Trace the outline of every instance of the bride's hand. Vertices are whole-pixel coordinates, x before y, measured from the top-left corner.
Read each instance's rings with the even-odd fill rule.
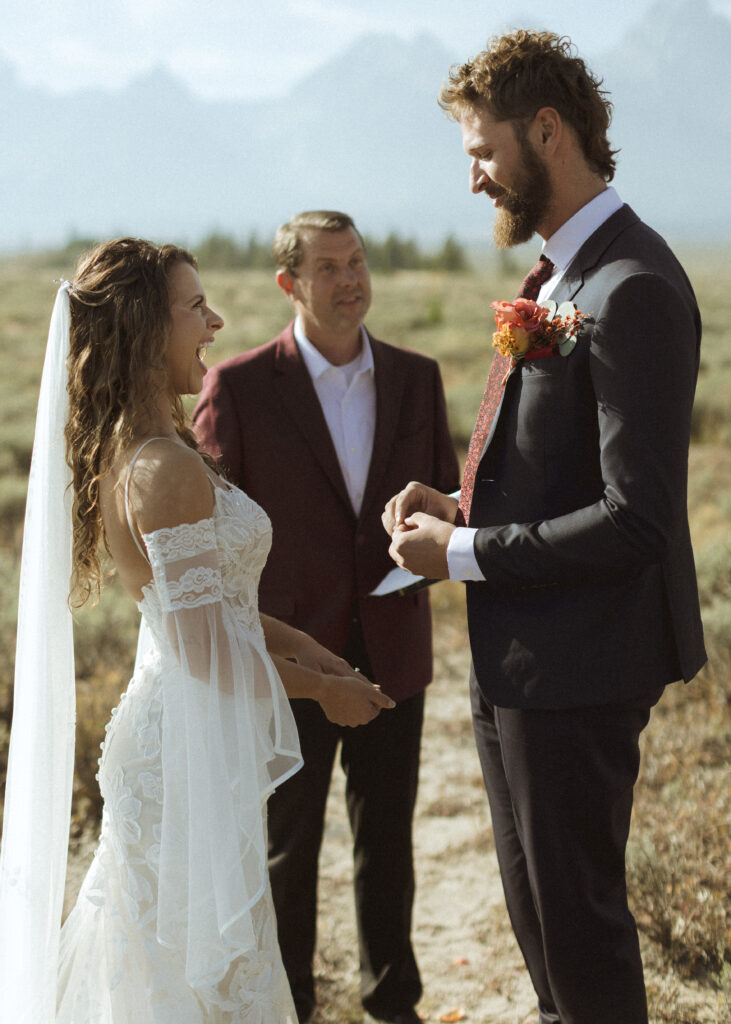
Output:
[[[298,664],[322,673],[337,676],[352,676],[354,671],[352,666],[344,659],[336,655],[303,631],[295,648],[293,648],[292,657]]]
[[[375,719],[382,709],[389,709],[396,706],[394,701],[363,676],[350,670],[350,675],[323,675],[321,678],[322,692],[315,696],[328,719],[337,725],[353,727],[367,723]]]
[[[287,659],[303,667],[317,672],[340,676],[353,676],[353,668],[342,658],[336,655],[302,630],[262,613],[260,617],[269,653]]]
[[[277,668],[286,692],[290,699],[309,698],[318,701],[329,720],[338,725],[353,726],[364,724],[374,719],[382,709],[395,708],[395,702],[361,674],[347,666],[347,672],[334,672],[324,673],[296,662],[289,657],[273,654],[272,659]]]

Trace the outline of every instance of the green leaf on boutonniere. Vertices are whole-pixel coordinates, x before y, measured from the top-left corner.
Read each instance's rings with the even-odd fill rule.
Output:
[[[557,319],[563,321],[564,330],[558,331],[554,336],[554,341],[558,348],[559,354],[563,357],[568,357],[573,351],[577,343],[577,335],[584,317],[573,303],[565,300],[558,308],[556,312]]]
[[[546,318],[545,317],[545,322],[551,322],[555,316],[558,308],[556,303],[553,299],[549,299],[541,304],[543,308],[548,309],[548,314]]]

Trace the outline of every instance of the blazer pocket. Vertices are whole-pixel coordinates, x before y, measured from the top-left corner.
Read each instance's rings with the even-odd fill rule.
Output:
[[[565,358],[558,354],[553,356],[537,359],[521,361],[521,379],[523,383],[540,382],[547,378],[560,378],[567,370]]]
[[[515,440],[518,448],[525,453],[532,453],[534,458],[563,447],[567,441],[566,427],[563,414],[570,405],[566,400],[571,384],[565,358],[558,356],[531,361],[521,368],[520,397],[516,412]]]

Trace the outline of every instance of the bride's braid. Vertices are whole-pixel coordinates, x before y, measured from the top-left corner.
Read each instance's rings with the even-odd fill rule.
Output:
[[[170,327],[168,279],[174,264],[184,261],[196,268],[196,260],[187,250],[170,245],[160,246],[137,238],[122,238],[102,244],[81,258],[70,292],[70,352],[68,366],[69,417],[66,427],[67,459],[73,473],[73,568],[70,592],[72,605],[78,607],[100,592],[102,577],[98,548],[104,537],[99,500],[99,482],[111,466],[116,453],[144,431],[147,418],[154,413],[155,401],[166,375],[165,347]],[[197,450],[196,439],[188,424],[181,400],[177,395],[173,400],[173,415],[177,432],[185,443]]]

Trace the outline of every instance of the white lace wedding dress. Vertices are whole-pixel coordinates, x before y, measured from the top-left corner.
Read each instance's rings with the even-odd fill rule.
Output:
[[[98,776],[105,803],[100,842],[77,902],[62,930],[57,1024],[297,1024],[280,956],[267,873],[265,798],[301,765],[295,725],[279,678],[266,652],[257,606],[258,580],[270,547],[271,529],[266,514],[240,490],[216,488],[213,517],[143,537],[154,576],[141,599],[142,626],[134,677],[107,727]]]

